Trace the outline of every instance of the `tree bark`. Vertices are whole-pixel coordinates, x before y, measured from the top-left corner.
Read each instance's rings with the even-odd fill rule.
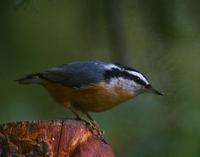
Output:
[[[50,121],[50,120],[43,121],[37,120],[39,121],[29,121],[23,122],[9,123],[0,125],[0,156],[3,157],[114,157],[113,153],[110,146],[93,132],[84,122],[75,120],[54,120]]]

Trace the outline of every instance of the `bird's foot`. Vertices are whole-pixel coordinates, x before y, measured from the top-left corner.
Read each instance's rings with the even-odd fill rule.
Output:
[[[86,119],[82,117],[77,114],[75,114],[76,116],[75,120],[77,120],[85,122],[86,125],[93,134],[99,138],[105,143],[107,143],[104,138],[103,136],[104,132],[99,126],[96,121],[89,116],[89,120]]]
[[[89,126],[90,131],[96,136],[100,139],[105,143],[107,143],[106,140],[105,141],[103,134],[104,136],[104,132],[99,126],[96,122],[97,121],[89,121],[89,123],[87,123]]]
[[[96,122],[96,121],[87,120],[83,118],[79,119],[81,118],[76,118],[76,120],[79,120],[85,122],[86,125],[92,133],[106,143],[107,143],[105,140],[103,136],[104,132],[98,125]]]
[[[93,129],[97,131],[99,135],[103,136],[104,132],[99,126],[97,122],[93,120],[94,121],[90,121],[92,125]]]

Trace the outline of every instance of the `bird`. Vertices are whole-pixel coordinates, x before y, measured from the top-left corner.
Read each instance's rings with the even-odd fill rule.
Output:
[[[154,88],[150,83],[146,76],[137,70],[133,68],[117,63],[112,63],[96,60],[89,60],[87,61],[78,61],[70,63],[63,64],[37,73],[29,74],[22,78],[15,80],[20,84],[28,85],[29,84],[37,84],[42,86],[46,89],[56,102],[63,105],[71,110],[76,116],[76,118],[81,119],[80,113],[86,115],[88,121],[92,122],[92,124],[96,124],[95,120],[90,116],[89,112],[102,112],[110,109],[142,93],[153,93],[159,95],[164,95]]]

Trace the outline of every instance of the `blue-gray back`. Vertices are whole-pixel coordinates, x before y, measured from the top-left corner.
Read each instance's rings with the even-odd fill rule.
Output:
[[[87,85],[86,86],[91,84],[100,82],[104,80],[104,77],[105,65],[107,65],[110,63],[107,63],[99,61],[82,61],[78,62],[75,62],[67,64],[64,64],[60,66],[49,69],[48,70],[41,73],[40,72],[41,77],[42,77],[50,81],[62,84],[66,86],[73,87],[79,87]]]

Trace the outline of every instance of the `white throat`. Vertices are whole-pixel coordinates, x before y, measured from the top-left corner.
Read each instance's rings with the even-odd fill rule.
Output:
[[[115,78],[111,78],[111,79],[108,86],[109,89],[114,89],[112,88],[117,86],[123,89],[125,92],[130,93],[130,95],[133,95],[131,96],[135,95],[140,88],[140,86],[133,81],[128,79],[126,79],[122,77],[117,77],[119,78],[113,77]]]

